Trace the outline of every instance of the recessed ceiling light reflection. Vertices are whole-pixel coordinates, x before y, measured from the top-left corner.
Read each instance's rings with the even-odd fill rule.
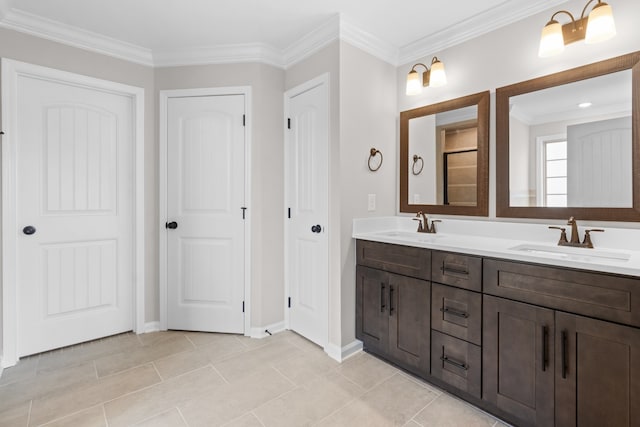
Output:
[[[591,102],[581,102],[583,103],[579,103],[578,106],[580,108],[587,108],[593,105],[592,104]]]

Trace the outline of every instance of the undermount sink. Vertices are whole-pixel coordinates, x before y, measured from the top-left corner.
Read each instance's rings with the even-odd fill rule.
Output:
[[[376,235],[380,236],[404,241],[419,242],[423,242],[428,243],[440,238],[441,236],[437,234],[421,233],[417,232],[405,231],[387,231],[376,233]]]
[[[525,252],[529,254],[544,257],[577,261],[595,262],[600,261],[608,261],[627,262],[630,258],[630,254],[623,252],[585,248],[580,248],[564,246],[553,246],[530,244],[523,244],[509,248],[511,250]]]

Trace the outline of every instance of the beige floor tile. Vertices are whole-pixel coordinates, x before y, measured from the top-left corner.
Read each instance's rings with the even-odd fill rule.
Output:
[[[31,402],[29,401],[14,406],[6,409],[4,411],[0,411],[0,427],[10,427],[27,426],[30,406],[31,406]],[[1,393],[0,391],[0,396],[4,396]]]
[[[105,402],[147,387],[157,384],[160,380],[154,367],[150,364],[111,376],[98,379],[90,383],[84,383],[76,387],[71,387],[50,395],[45,396],[34,400],[31,412],[31,425],[39,425]]]
[[[435,400],[417,415],[413,419],[425,427],[490,427],[494,425],[497,420],[465,403],[444,393]]]
[[[205,367],[163,382],[154,386],[105,403],[105,410],[109,427],[126,426],[134,424],[166,411],[196,397],[207,393],[212,389],[225,384],[224,379],[210,367]],[[211,401],[206,404],[211,405]]]
[[[264,427],[262,423],[251,413],[248,413],[243,416],[224,425],[223,427]]]
[[[304,351],[322,353],[324,353],[323,349],[319,346],[311,341],[295,333],[287,331],[291,333],[285,335],[286,340],[294,345]]]
[[[192,350],[173,355],[166,358],[157,360],[153,362],[157,369],[161,377],[165,380],[206,366],[210,363],[208,357],[199,350]]]
[[[378,385],[319,424],[322,426],[364,425],[371,426],[403,426],[428,404],[438,397],[435,393],[413,381],[399,374],[397,374]]]
[[[165,341],[168,339],[172,339],[178,337],[184,337],[187,332],[183,331],[177,331],[169,330],[171,331],[154,332],[150,333],[140,334],[136,336],[142,345],[148,346],[153,345],[159,342]]]
[[[409,421],[409,422],[404,425],[404,427],[422,427],[419,424],[412,420]]]
[[[107,426],[102,405],[99,405],[52,422],[45,425],[47,427],[105,427]]]
[[[257,408],[254,412],[260,421],[267,427],[274,426],[280,427],[291,426],[305,426],[310,425],[329,415],[363,393],[363,389],[341,375],[335,373],[327,376],[318,378],[307,385],[296,389],[284,395]]]
[[[279,371],[297,385],[304,385],[322,375],[326,374],[340,366],[340,364],[332,359],[324,353],[306,352],[306,353],[295,356],[277,363],[273,366]]]
[[[203,426],[209,427],[222,425],[293,389],[294,387],[291,383],[274,369],[270,368],[243,380],[222,386],[180,405],[179,409],[190,427]]]
[[[227,381],[231,382],[240,381],[252,376],[259,372],[269,369],[275,364],[292,357],[302,354],[301,350],[285,340],[278,340],[261,347],[255,348],[214,363],[215,368],[220,372]]]
[[[365,389],[369,389],[400,371],[392,366],[366,353],[362,353],[348,359],[338,368],[338,372],[350,379]]]
[[[120,353],[142,346],[135,334],[131,333],[127,333],[108,337],[55,351],[42,354],[38,364],[38,373],[49,371],[79,364],[112,354]]]
[[[243,345],[237,336],[224,334],[215,334],[215,338],[209,339],[207,344],[205,344],[198,346],[198,350],[204,354],[205,354],[208,359],[213,362],[222,360],[231,357],[233,357],[239,353],[244,352],[248,350],[247,346]]]
[[[187,426],[177,408],[173,408],[168,411],[136,424],[134,425],[137,427],[187,427]]]
[[[195,349],[188,339],[182,334],[170,333],[163,337],[156,334],[146,334],[140,335],[156,335],[153,340],[149,338],[146,339],[148,344],[123,352],[99,358],[95,361],[98,374],[100,377],[116,373],[182,352]]]
[[[13,382],[4,386],[0,386],[0,412],[25,402],[72,387],[76,385],[88,382],[92,382],[96,380],[95,368],[93,362],[89,362],[83,364],[40,374],[22,381]]]
[[[0,378],[0,386],[6,385],[13,382],[20,381],[35,377],[40,356],[37,355],[20,359],[16,365],[12,367],[4,369]]]
[[[239,343],[238,337],[242,335],[234,334],[208,333],[206,332],[186,332],[185,335],[197,348],[214,344],[228,343],[232,342]]]

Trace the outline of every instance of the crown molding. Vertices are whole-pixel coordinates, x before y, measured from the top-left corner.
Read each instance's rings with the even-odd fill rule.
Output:
[[[283,64],[285,69],[289,68],[299,62],[312,55],[325,47],[335,40],[339,39],[340,33],[340,28],[342,19],[340,15],[336,14],[322,25],[308,33],[300,39],[283,50]]]
[[[85,30],[15,9],[4,13],[0,22],[0,27],[10,29],[85,50],[91,51],[148,66],[153,66],[153,60],[151,50],[96,33]]]
[[[180,49],[153,50],[153,65],[156,67],[167,67],[212,64],[223,64],[257,62],[268,64],[279,68],[283,68],[283,54],[278,50],[267,44],[255,43],[257,44],[236,44]]]
[[[340,20],[340,39],[394,66],[398,66],[399,53],[399,49],[395,46],[363,30],[344,19]]]
[[[518,2],[506,1],[491,9],[478,14],[470,18],[404,46],[400,48],[398,65],[416,61],[421,58],[428,57],[443,50],[480,36],[543,11],[567,2],[569,0],[541,0],[534,2]]]

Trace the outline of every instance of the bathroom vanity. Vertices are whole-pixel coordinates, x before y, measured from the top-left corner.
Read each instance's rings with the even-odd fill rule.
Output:
[[[485,235],[446,233],[456,228],[463,230],[473,226],[471,221],[445,220],[442,225],[444,232],[432,235],[412,231],[410,218],[402,218],[394,225],[353,224],[357,255],[356,310],[356,335],[363,343],[365,349],[517,425],[546,426],[640,426],[640,272],[639,253],[632,250],[557,248],[553,242],[544,243],[545,236],[555,236],[543,225],[474,223],[485,228]],[[508,227],[525,229],[534,241],[526,242],[490,237],[503,234]],[[615,238],[616,230],[607,230],[610,240]],[[639,234],[640,230],[625,230]]]

